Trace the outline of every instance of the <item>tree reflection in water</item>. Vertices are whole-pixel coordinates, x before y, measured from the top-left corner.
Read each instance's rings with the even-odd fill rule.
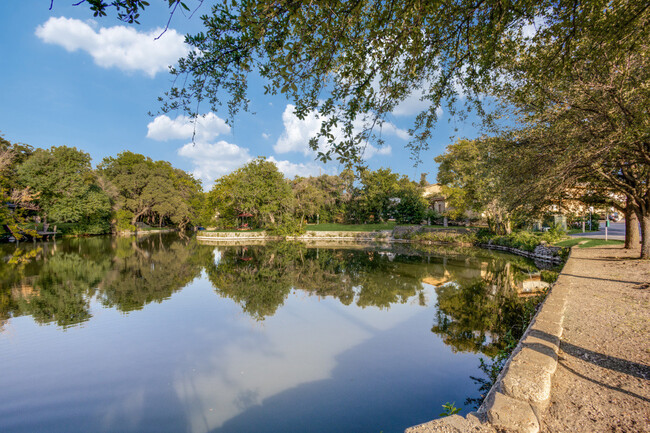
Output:
[[[140,237],[97,237],[82,239],[65,239],[55,243],[23,244],[19,252],[13,244],[1,246],[3,261],[0,268],[0,324],[12,317],[29,314],[39,323],[55,323],[64,328],[91,319],[91,300],[96,299],[104,306],[127,312],[141,309],[151,302],[161,302],[205,272],[216,293],[239,304],[244,312],[257,320],[272,316],[284,303],[292,290],[320,297],[331,297],[346,305],[387,309],[394,304],[412,302],[427,305],[426,283],[436,285],[437,308],[432,330],[456,351],[478,352],[491,356],[504,347],[504,335],[510,330],[515,336],[523,331],[531,303],[518,299],[515,287],[535,267],[523,259],[474,249],[456,251],[447,249],[423,252],[400,246],[385,250],[375,248],[359,249],[328,249],[309,248],[300,243],[278,242],[263,246],[214,247],[172,234]],[[220,258],[215,261],[215,250]]]
[[[98,294],[103,306],[114,307],[120,311],[125,312],[142,309],[146,305],[152,302],[160,303],[177,291],[183,288],[201,274],[203,260],[212,256],[211,252],[189,239],[181,239],[173,235],[151,235],[142,238],[130,237],[117,237],[112,239],[113,258],[111,268],[100,286]]]
[[[482,353],[492,358],[509,343],[505,338],[509,334],[518,340],[525,330],[539,300],[535,298],[520,298],[518,288],[523,280],[529,277],[531,272],[538,272],[528,260],[507,257],[484,262],[481,278],[472,279],[463,281],[459,279],[436,288],[437,298],[437,306],[435,322],[431,331],[441,336],[456,352]]]
[[[378,251],[330,249],[323,250],[310,248],[298,243],[279,242],[263,246],[226,248],[222,250],[219,262],[210,264],[206,268],[209,279],[219,294],[230,298],[242,306],[243,310],[257,320],[273,315],[284,302],[292,289],[323,297],[328,296],[335,298],[345,305],[355,304],[361,307],[373,306],[388,309],[391,304],[402,303],[423,291],[422,279],[428,272],[422,265],[422,257],[395,256],[389,253]]]
[[[210,250],[200,246],[190,239],[183,240],[174,235],[153,235],[145,237],[96,237],[84,239],[67,239],[54,243],[28,244],[21,245],[24,260],[2,263],[0,271],[0,320],[5,321],[12,317],[31,315],[37,323],[53,323],[65,328],[91,319],[90,303],[93,298],[99,299],[104,306],[113,307],[124,312],[141,309],[150,302],[161,302],[199,276],[205,259],[200,253],[212,257]],[[12,247],[4,245],[2,255]],[[15,256],[16,248],[10,255]]]

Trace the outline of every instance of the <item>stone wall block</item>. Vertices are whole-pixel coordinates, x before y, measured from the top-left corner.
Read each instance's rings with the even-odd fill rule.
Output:
[[[513,357],[511,364],[514,365],[521,365],[527,368],[529,368],[534,372],[544,371],[552,374],[555,372],[557,365],[557,352],[551,347],[545,344],[529,342],[524,341],[522,349]]]
[[[511,362],[508,369],[502,380],[502,387],[503,393],[513,398],[537,404],[546,402],[550,398],[551,384],[551,373],[540,366],[527,362],[521,362],[517,363]]]
[[[555,321],[546,320],[536,317],[533,324],[532,328],[542,333],[544,333],[554,337],[561,338],[562,334],[562,323]]]
[[[544,351],[544,353],[550,353],[547,351],[552,351],[555,355],[555,359],[557,359],[557,355],[559,350],[560,340],[558,337],[551,335],[541,333],[531,329],[524,339],[522,343],[522,348],[530,347],[535,350]],[[540,346],[546,347],[540,350]]]
[[[526,402],[510,397],[499,392],[494,393],[487,412],[489,422],[499,431],[525,433],[538,433],[540,428],[538,420],[530,404]]]

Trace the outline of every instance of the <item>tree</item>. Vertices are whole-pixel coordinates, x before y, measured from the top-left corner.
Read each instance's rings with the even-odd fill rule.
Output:
[[[533,47],[544,46],[558,61],[552,65],[562,70],[570,69],[575,52],[586,38],[598,38],[610,53],[626,52],[645,37],[636,30],[647,27],[650,11],[645,3],[628,0],[553,1],[549,0],[500,1],[444,0],[437,2],[392,0],[327,1],[261,0],[238,1],[217,2],[202,18],[204,30],[186,39],[193,49],[171,72],[185,85],[169,90],[163,110],[182,108],[192,115],[197,115],[195,102],[207,102],[214,111],[225,101],[231,117],[241,108],[247,109],[248,75],[256,71],[266,82],[266,91],[286,93],[293,101],[299,118],[317,110],[325,121],[321,133],[328,145],[320,149],[320,157],[325,160],[335,157],[349,163],[357,158],[366,139],[373,139],[373,127],[379,126],[399,102],[415,91],[431,104],[415,120],[411,148],[415,151],[426,148],[437,118],[436,109],[446,102],[452,112],[460,94],[469,108],[484,114],[485,98],[510,77],[510,66]],[[116,8],[119,19],[134,23],[148,2],[124,0],[112,2],[89,0],[84,3],[99,17],[110,7]],[[539,61],[533,73],[546,78],[547,64]],[[173,14],[184,3],[174,0],[166,0]],[[347,137],[341,141],[331,132],[341,126]],[[366,120],[362,128],[355,127],[355,120]],[[318,148],[317,140],[312,140],[312,147]]]
[[[197,217],[199,196],[201,192],[200,182],[184,171],[173,167],[167,161],[154,161],[150,158],[126,150],[115,157],[107,157],[99,164],[98,169],[105,182],[107,189],[114,189],[117,211],[121,210],[125,216],[130,215],[130,225],[135,225],[138,221],[146,219],[152,224],[162,225],[167,222],[171,222],[182,230]]]
[[[428,205],[428,203],[422,195],[422,188],[418,185],[404,178],[398,183],[397,198],[400,200],[394,208],[394,215],[398,224],[419,224],[425,219],[425,215]]]
[[[324,207],[328,198],[319,187],[316,178],[310,177],[306,178],[296,178],[292,183],[292,188],[295,199],[295,209],[296,215],[300,222],[301,228],[306,216],[307,217],[317,216]]]
[[[642,257],[650,258],[650,200],[642,187],[648,184],[646,170],[650,157],[647,118],[647,42],[650,38],[650,9],[646,3],[629,0],[552,1],[444,0],[438,2],[361,0],[354,2],[315,2],[284,0],[254,0],[239,2],[233,0],[214,5],[210,13],[202,16],[204,31],[186,39],[193,48],[171,71],[185,86],[171,88],[162,107],[163,111],[181,108],[196,117],[196,102],[208,103],[214,111],[226,100],[231,118],[240,108],[247,109],[248,74],[256,71],[267,83],[267,93],[285,93],[293,100],[298,117],[303,118],[316,110],[324,121],[320,133],[327,145],[320,148],[316,137],[310,143],[324,161],[334,157],[346,163],[357,162],[366,140],[383,141],[373,133],[400,101],[416,91],[430,105],[416,117],[410,147],[415,153],[427,147],[437,120],[436,109],[445,102],[453,115],[461,93],[467,110],[476,110],[489,126],[508,109],[489,110],[494,96],[517,107],[516,115],[536,131],[512,140],[527,148],[541,141],[555,144],[554,149],[568,152],[531,152],[549,158],[551,167],[562,154],[569,170],[589,160],[591,171],[631,197],[642,226]],[[147,4],[126,1],[113,4],[119,10],[128,5],[137,12]],[[345,131],[343,141],[333,132],[336,128]],[[177,8],[178,2],[169,0],[169,7]],[[581,149],[590,149],[586,158]]]
[[[269,228],[289,227],[296,223],[294,216],[294,197],[289,183],[274,163],[263,158],[258,158],[229,174],[218,179],[209,194],[208,200],[219,215],[219,220],[228,227],[237,224],[237,217],[242,214],[251,214],[253,219],[258,226]]]
[[[514,110],[524,127],[509,133],[510,151],[518,163],[509,168],[516,179],[525,171],[537,178],[529,184],[534,185],[536,190],[551,192],[581,182],[606,184],[612,191],[629,198],[628,204],[636,213],[641,223],[642,239],[641,257],[650,259],[650,119],[647,114],[650,110],[650,43],[649,17],[646,11],[634,19],[639,25],[629,29],[628,33],[613,40],[611,35],[602,35],[602,22],[607,23],[616,19],[617,2],[611,14],[603,15],[593,28],[585,28],[579,41],[573,45],[571,62],[568,66],[554,55],[553,46],[536,45],[510,65],[510,75],[516,79],[503,83],[500,95]],[[547,65],[544,74],[534,74],[541,64]]]
[[[18,226],[25,222],[24,218],[22,215],[24,209],[38,209],[34,202],[36,195],[27,187],[22,187],[18,182],[17,167],[25,161],[31,154],[33,150],[30,146],[21,144],[11,143],[0,136],[0,200],[3,204],[0,208],[0,224],[9,226],[16,236],[20,236],[20,232],[25,232],[24,228]],[[11,212],[5,203],[16,207]],[[29,234],[33,236],[36,232],[32,231]]]
[[[323,175],[316,177],[297,177],[291,182],[294,195],[296,199],[295,205],[296,215],[301,221],[308,217],[314,222],[343,222],[345,215],[345,209],[346,205],[349,200],[349,195],[346,190],[346,183],[345,174],[339,175]]]
[[[511,159],[502,159],[502,155],[495,153],[499,140],[495,138],[472,140],[461,139],[448,146],[445,153],[435,158],[436,163],[440,164],[437,179],[443,186],[443,192],[452,210],[452,216],[461,217],[468,212],[485,213],[490,230],[502,234],[511,232],[511,224],[512,214],[517,206],[508,202],[506,185],[508,181],[501,169],[502,162],[510,163]]]
[[[375,222],[383,221],[393,216],[392,212],[394,205],[394,199],[397,198],[398,182],[400,178],[399,173],[394,173],[388,168],[381,168],[375,171],[367,169],[361,171],[360,176],[361,186],[356,195],[353,206],[354,218],[359,222],[366,222],[371,220]]]
[[[107,231],[111,205],[109,198],[99,186],[91,166],[89,154],[66,146],[60,146],[47,149],[37,149],[16,170],[18,181],[23,185],[38,194],[37,203],[45,218],[55,222],[68,222],[84,224],[91,232],[102,233]]]

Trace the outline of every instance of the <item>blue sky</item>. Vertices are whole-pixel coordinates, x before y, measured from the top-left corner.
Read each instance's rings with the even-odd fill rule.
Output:
[[[175,166],[193,173],[208,187],[214,179],[235,169],[258,155],[272,158],[287,176],[338,173],[342,168],[336,161],[323,165],[314,160],[314,154],[308,150],[308,139],[319,127],[318,119],[312,116],[302,122],[293,115],[290,103],[283,95],[263,96],[262,82],[253,79],[250,86],[251,109],[255,114],[241,113],[231,129],[222,121],[226,114],[207,112],[198,128],[195,143],[191,143],[191,128],[179,113],[170,113],[165,117],[150,117],[147,112],[158,112],[157,97],[169,88],[172,78],[166,68],[187,50],[182,35],[200,30],[199,14],[209,12],[208,2],[191,18],[178,13],[174,16],[169,29],[161,39],[154,40],[168,19],[168,10],[162,1],[153,0],[141,20],[141,25],[126,25],[112,16],[95,19],[86,5],[72,6],[73,0],[55,0],[51,11],[47,0],[0,1],[0,39],[2,102],[0,106],[0,132],[7,140],[44,148],[61,145],[74,146],[90,154],[95,164],[124,150],[131,150],[158,160],[167,160]],[[429,182],[435,181],[435,158],[450,142],[450,136],[473,137],[478,133],[468,122],[450,122],[444,110],[429,151],[422,154],[423,165],[415,168],[404,146],[409,141],[406,133],[422,104],[415,95],[401,105],[389,118],[383,132],[386,143],[384,148],[369,148],[366,155],[370,168],[386,167],[419,181],[420,172],[429,172]]]

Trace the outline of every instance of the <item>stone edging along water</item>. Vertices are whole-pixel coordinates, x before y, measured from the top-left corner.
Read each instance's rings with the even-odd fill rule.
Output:
[[[522,250],[517,248],[504,246],[489,243],[487,244],[476,244],[481,248],[504,251],[536,260],[557,264],[561,264],[563,260],[558,253],[563,249],[560,247],[555,247],[543,245],[538,245],[532,252],[530,251]]]
[[[236,242],[244,240],[294,240],[307,242],[312,241],[330,241],[353,242],[393,242],[391,229],[386,231],[365,232],[343,231],[309,231],[302,235],[294,236],[277,236],[269,235],[265,232],[249,232],[245,231],[237,232],[199,232],[196,237],[197,240],[223,243]]]

